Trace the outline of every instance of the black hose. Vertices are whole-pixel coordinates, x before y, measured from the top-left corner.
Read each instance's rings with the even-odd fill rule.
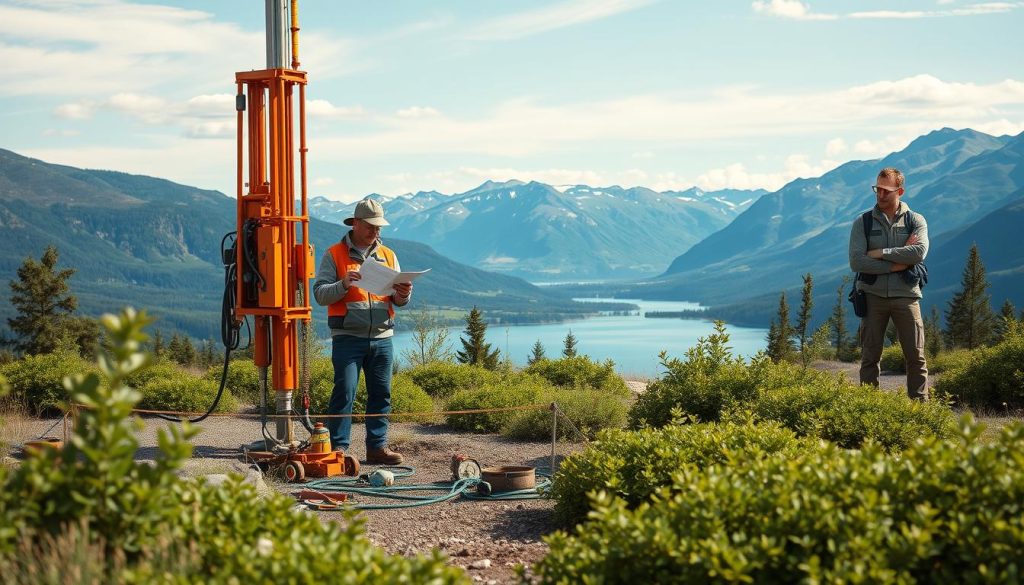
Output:
[[[220,384],[216,397],[206,412],[201,416],[191,419],[183,418],[162,414],[156,414],[158,418],[175,422],[182,422],[197,423],[206,419],[217,407],[222,397],[226,384],[231,352],[239,347],[241,323],[234,319],[234,309],[236,305],[236,293],[237,279],[236,260],[237,232],[230,232],[221,239],[221,256],[225,266],[225,285],[222,299],[221,328],[222,342],[225,348],[225,355]],[[225,244],[230,236],[236,236],[229,249],[225,249]]]

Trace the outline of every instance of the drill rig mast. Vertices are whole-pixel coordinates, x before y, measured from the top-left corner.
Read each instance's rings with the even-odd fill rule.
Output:
[[[266,69],[236,73],[237,147],[237,189],[236,304],[234,316],[236,323],[251,315],[254,321],[252,338],[254,361],[260,372],[261,397],[267,395],[267,383],[273,389],[275,412],[284,416],[277,419],[275,438],[278,444],[294,445],[291,421],[293,395],[298,385],[299,323],[309,324],[311,316],[309,279],[315,275],[314,251],[309,239],[306,166],[305,107],[306,72],[299,70],[297,0],[266,0]]]

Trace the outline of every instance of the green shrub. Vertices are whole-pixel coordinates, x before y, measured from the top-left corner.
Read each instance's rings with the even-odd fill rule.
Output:
[[[614,370],[614,362],[609,359],[602,363],[593,362],[588,356],[577,355],[554,360],[548,359],[542,359],[535,362],[525,369],[526,373],[539,375],[555,386],[564,387],[587,387],[617,394],[623,396],[630,396],[630,392],[624,381]]]
[[[758,387],[771,387],[775,384],[791,383],[794,375],[805,377],[815,375],[812,370],[806,370],[785,362],[774,364],[763,353],[756,356],[748,366],[741,358],[732,355],[731,350],[727,345],[729,337],[722,322],[715,322],[716,332],[705,338],[698,339],[697,344],[688,350],[685,359],[668,358],[664,351],[661,355],[661,362],[666,371],[662,377],[648,385],[647,390],[638,397],[629,414],[629,424],[632,429],[650,425],[656,427],[671,423],[681,413],[703,422],[719,421],[724,409],[749,400],[755,396]]]
[[[615,429],[623,427],[627,421],[628,399],[603,390],[566,388],[558,388],[540,396],[540,402],[545,403],[555,402],[564,415],[560,417],[557,426],[558,438],[576,441],[594,438],[599,431],[606,429]],[[519,413],[502,428],[501,434],[512,438],[526,440],[548,440],[551,436],[551,411],[546,410],[529,410]],[[567,418],[579,432],[565,422]]]
[[[793,385],[761,390],[755,399],[730,410],[723,418],[735,421],[770,421],[779,423],[801,436],[813,436],[833,442],[844,448],[858,448],[870,440],[882,445],[886,450],[897,451],[907,448],[915,439],[930,436],[947,437],[955,430],[955,419],[951,410],[941,402],[922,403],[896,393],[883,391],[867,386],[859,386],[840,380],[826,384],[816,381],[803,385]]]
[[[38,415],[51,410],[60,408],[62,404],[67,402],[68,396],[63,384],[63,378],[90,370],[90,365],[76,353],[69,351],[59,351],[54,353],[27,356],[17,361],[1,366],[0,373],[6,376],[11,387],[12,399],[22,403],[34,414]]]
[[[894,343],[883,349],[879,364],[882,371],[898,373],[905,373],[906,369],[903,352],[899,343]]]
[[[143,409],[175,411],[189,413],[203,413],[210,407],[217,395],[219,388],[219,382],[194,377],[185,372],[180,372],[177,378],[155,378],[142,388],[142,398],[138,406]],[[235,412],[238,408],[238,401],[226,387],[215,411],[217,413]]]
[[[498,373],[476,366],[446,362],[432,362],[427,364],[414,367],[404,371],[409,377],[429,395],[435,398],[446,398],[460,390],[478,388],[487,383],[496,382],[500,377]]]
[[[242,404],[258,406],[261,401],[259,383],[259,374],[257,366],[251,359],[236,359],[229,362],[228,366],[226,387]],[[209,367],[203,378],[215,382],[219,385],[224,371],[223,363]],[[273,399],[273,389],[269,389],[272,403]],[[270,373],[268,369],[268,378]]]
[[[183,376],[187,376],[191,377],[191,374],[173,361],[162,359],[143,369],[138,370],[125,377],[125,383],[132,388],[139,390],[154,380],[170,380],[177,379]]]
[[[974,351],[967,349],[955,349],[943,351],[928,360],[928,365],[929,373],[933,374],[937,374],[965,368],[970,364],[975,355]]]
[[[1011,332],[1006,339],[995,346],[973,351],[974,355],[964,367],[945,373],[935,385],[935,393],[938,397],[951,400],[958,404],[970,407],[1002,412],[1024,408],[1024,332]]]
[[[393,414],[428,412],[434,411],[434,400],[408,376],[402,372],[392,377],[391,401]],[[354,413],[366,413],[367,392],[365,384],[365,379],[361,376],[357,392],[354,407]],[[400,420],[411,420],[422,421],[424,417],[416,418],[404,417]]]
[[[130,414],[141,394],[124,384],[126,376],[145,366],[146,356],[133,350],[146,340],[140,329],[149,319],[128,309],[119,318],[104,316],[112,358],[103,362],[103,378],[96,373],[77,377],[70,387],[72,400],[85,405],[75,423],[72,439],[61,451],[45,450],[9,473],[0,468],[0,574],[8,576],[34,566],[33,555],[18,555],[57,534],[66,534],[72,527],[88,525],[86,551],[102,550],[102,582],[135,583],[165,582],[186,583],[361,582],[470,583],[458,568],[447,567],[439,554],[409,558],[387,554],[366,540],[362,522],[349,514],[342,523],[323,523],[318,516],[293,512],[294,501],[278,493],[261,500],[254,489],[237,478],[217,486],[179,478],[175,472],[192,453],[188,440],[196,431],[188,424],[159,429],[159,453],[151,463],[133,460],[139,445],[133,432],[137,424]],[[174,544],[180,543],[186,553],[171,573],[157,572],[146,560],[175,555]],[[53,567],[37,567],[53,575]]]
[[[954,440],[926,439],[894,458],[875,445],[851,452],[827,443],[799,452],[735,457],[744,464],[712,465],[700,469],[684,468],[673,476],[673,488],[631,510],[626,499],[603,494],[596,498],[591,519],[569,535],[559,531],[546,539],[551,551],[534,569],[541,583],[695,583],[718,582],[780,583],[1019,583],[1024,562],[1024,519],[1020,507],[1024,494],[1024,425],[1009,426],[992,445],[979,441],[980,429],[965,425]]]
[[[433,400],[404,372],[392,376],[392,413],[428,412],[435,409]],[[330,359],[318,358],[311,361],[310,393],[311,397],[310,411],[313,419],[317,414],[326,414],[333,390],[333,366]],[[353,410],[354,413],[365,413],[366,393],[365,377],[360,373]],[[362,418],[357,417],[353,421],[362,422]]]
[[[952,411],[943,403],[934,401],[923,403],[894,392],[881,391],[868,386],[845,386],[832,404],[816,411],[810,415],[814,422],[814,435],[845,448],[859,448],[870,440],[890,451],[901,451],[911,446],[915,440],[927,437],[948,437],[956,430],[956,421]]]
[[[645,429],[637,431],[605,430],[583,452],[571,455],[563,461],[555,478],[552,494],[556,500],[555,517],[563,526],[582,522],[592,507],[588,494],[604,491],[622,499],[628,507],[638,506],[664,487],[670,487],[695,469],[715,464],[733,464],[744,459],[758,459],[769,453],[783,452],[790,455],[813,444],[798,438],[790,431],[773,424],[751,425],[701,423],[690,425],[673,424],[659,429]]]
[[[551,395],[553,388],[545,382],[535,382],[523,383],[512,386],[503,384],[486,384],[480,388],[461,390],[457,392],[449,399],[446,409],[452,411],[465,410],[509,408],[543,403],[543,397]],[[446,416],[445,424],[455,430],[469,431],[479,433],[495,433],[500,431],[520,415],[520,411],[501,411],[501,412],[466,414],[450,414]]]

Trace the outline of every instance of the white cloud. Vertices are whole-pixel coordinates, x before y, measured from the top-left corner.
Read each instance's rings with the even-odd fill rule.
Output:
[[[896,11],[890,10],[854,12],[846,15],[850,18],[859,19],[909,19],[932,18],[968,16],[996,14],[1008,12],[1020,7],[1021,3],[994,2],[996,3],[984,3],[969,5],[963,8],[933,11]]]
[[[887,80],[838,90],[769,92],[753,88],[737,88],[682,98],[671,95],[640,95],[613,100],[549,105],[526,99],[514,99],[501,104],[488,114],[477,118],[443,116],[410,119],[394,117],[379,119],[379,125],[359,133],[330,136],[322,133],[313,139],[315,148],[336,160],[415,154],[489,155],[515,158],[560,152],[577,145],[598,142],[615,143],[628,152],[698,141],[814,136],[824,133],[842,136],[869,127],[891,127],[889,134],[947,126],[968,127],[994,120],[1024,118],[1024,81],[1008,80],[987,84],[947,82],[927,74],[891,81]]]
[[[825,151],[827,156],[832,157],[845,153],[848,149],[846,142],[841,138],[836,138],[829,141],[826,145]]]
[[[831,14],[813,13],[808,5],[798,0],[770,0],[766,1],[756,0],[752,3],[752,7],[755,12],[768,14],[774,16],[799,20],[834,20],[838,16]]]
[[[69,103],[58,106],[54,111],[54,115],[60,118],[74,120],[83,120],[90,119],[93,115],[95,107],[89,103]]]
[[[362,107],[358,106],[347,107],[333,105],[329,101],[320,99],[314,99],[306,101],[306,112],[309,117],[313,118],[338,119],[349,119],[362,117],[365,113]]]
[[[698,187],[707,191],[711,191],[728,188],[735,189],[750,189],[763,188],[772,191],[780,188],[794,179],[818,176],[837,167],[841,163],[831,160],[821,160],[816,164],[812,164],[808,156],[800,154],[794,154],[786,157],[782,169],[774,172],[750,172],[743,163],[735,163],[719,168],[712,169],[699,176],[696,182]]]
[[[205,139],[215,138],[219,139],[224,138],[235,138],[237,129],[237,122],[234,120],[219,120],[215,121],[200,121],[189,124],[185,129],[185,136],[190,138]]]
[[[70,95],[74,97],[128,93],[173,93],[183,86],[192,91],[209,91],[234,85],[230,72],[263,67],[265,50],[263,30],[247,31],[232,23],[219,22],[208,12],[151,4],[139,4],[118,0],[69,0],[60,2],[0,4],[0,59],[8,76],[20,81],[0,85],[0,95]],[[313,32],[302,36],[310,50],[300,53],[304,68],[321,77],[337,75],[353,65],[351,44],[347,41]]]
[[[428,107],[412,106],[412,107],[401,109],[396,112],[396,116],[400,118],[418,118],[435,117],[440,116],[440,112],[434,108]]]
[[[992,2],[971,4],[964,7],[939,10],[891,10],[857,11],[844,14],[829,14],[813,12],[808,4],[797,0],[755,0],[752,4],[753,12],[784,18],[798,20],[835,20],[840,18],[861,19],[914,19],[989,15],[1009,12],[1021,7],[1024,3],[1018,2]],[[950,4],[950,1],[939,0],[939,5]]]
[[[332,185],[336,182],[333,178],[329,177],[324,177],[322,176],[317,178],[312,181],[312,186],[317,187],[323,187]]]
[[[495,41],[519,39],[554,30],[610,17],[622,13],[635,10],[649,4],[654,0],[568,0],[548,6],[536,10],[503,16],[476,26],[474,31],[466,36],[466,40]]]

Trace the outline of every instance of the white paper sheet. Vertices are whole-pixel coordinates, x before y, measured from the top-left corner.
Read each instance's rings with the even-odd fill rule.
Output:
[[[373,294],[384,296],[392,294],[394,291],[393,284],[411,282],[431,269],[417,272],[398,272],[385,265],[369,258],[362,265],[360,270],[361,278],[355,282],[356,286]]]

